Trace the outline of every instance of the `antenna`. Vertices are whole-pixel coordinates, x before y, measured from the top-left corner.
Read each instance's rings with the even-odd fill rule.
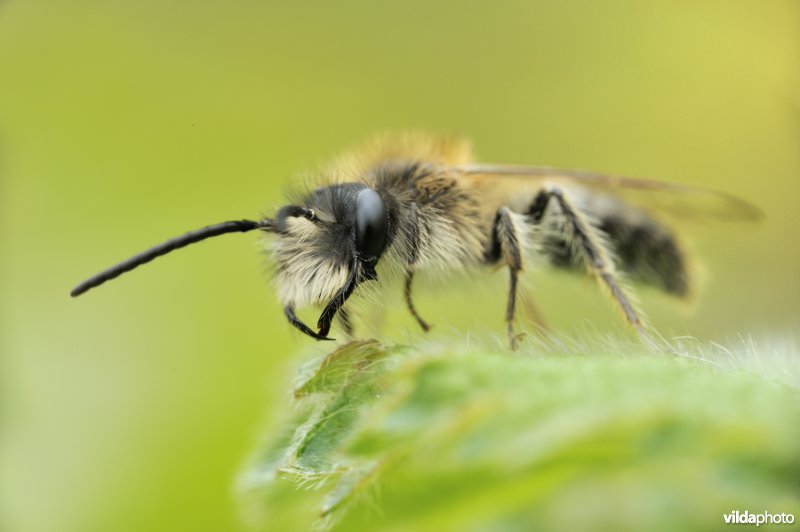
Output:
[[[253,230],[260,229],[272,232],[277,232],[273,220],[266,219],[259,221],[245,220],[224,222],[208,226],[188,232],[181,236],[166,241],[109,268],[82,282],[71,291],[71,297],[76,297],[87,291],[155,259],[176,250],[212,237],[234,232],[247,232]]]

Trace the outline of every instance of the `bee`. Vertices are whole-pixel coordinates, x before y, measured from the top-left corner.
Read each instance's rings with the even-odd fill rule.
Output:
[[[367,283],[374,283],[386,275],[402,276],[406,308],[425,332],[431,328],[415,307],[411,291],[416,271],[437,270],[445,275],[457,270],[489,265],[507,267],[509,276],[504,318],[511,347],[516,349],[519,337],[514,326],[518,297],[518,278],[528,263],[541,260],[557,268],[582,268],[594,277],[627,323],[645,339],[649,327],[624,279],[629,279],[656,287],[681,299],[691,295],[694,283],[688,255],[674,232],[649,211],[624,198],[631,193],[647,193],[649,205],[681,215],[709,214],[723,219],[758,220],[763,214],[748,202],[722,192],[697,187],[552,167],[474,163],[468,141],[460,138],[418,134],[403,134],[375,139],[321,171],[321,182],[269,217],[224,222],[195,230],[157,245],[82,282],[70,292],[74,297],[170,252],[215,236],[237,232],[260,231],[268,241],[278,296],[289,324],[316,340],[334,340],[329,335],[335,316],[348,334],[353,334],[345,303]],[[298,318],[297,310],[311,306],[323,308],[314,329]]]

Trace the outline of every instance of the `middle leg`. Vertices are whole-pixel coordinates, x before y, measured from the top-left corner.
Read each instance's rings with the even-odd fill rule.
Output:
[[[419,314],[412,300],[412,284],[415,271],[415,267],[419,257],[419,229],[416,203],[412,202],[410,206],[410,222],[409,245],[409,255],[407,260],[404,290],[404,296],[408,310],[416,320],[422,329],[426,332],[430,330],[431,326]]]
[[[516,307],[518,280],[518,275],[522,268],[522,249],[523,245],[521,241],[523,234],[515,225],[512,212],[506,207],[502,207],[497,211],[493,227],[492,235],[493,245],[492,254],[496,260],[502,258],[504,263],[509,267],[509,287],[505,318],[509,341],[512,351],[517,348],[520,337],[514,331],[514,320]]]

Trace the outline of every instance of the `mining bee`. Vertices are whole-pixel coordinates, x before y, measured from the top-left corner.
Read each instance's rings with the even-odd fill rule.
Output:
[[[89,278],[70,292],[73,297],[167,253],[212,237],[234,232],[261,231],[267,240],[275,270],[275,285],[288,323],[314,339],[327,341],[335,315],[349,335],[352,331],[344,304],[362,285],[392,274],[403,276],[405,305],[423,330],[431,328],[413,305],[412,288],[415,271],[426,269],[447,273],[484,264],[506,266],[509,276],[505,321],[512,349],[517,345],[514,323],[518,297],[518,277],[528,261],[542,260],[558,268],[583,268],[595,278],[627,323],[646,339],[648,327],[624,279],[646,283],[678,297],[688,297],[693,287],[689,258],[675,234],[650,212],[623,199],[628,192],[644,192],[652,198],[646,204],[679,213],[709,213],[723,219],[756,220],[762,213],[747,202],[724,193],[696,187],[557,168],[478,163],[472,161],[469,145],[464,139],[419,134],[379,137],[320,172],[320,183],[269,217],[253,220],[230,221],[201,228],[165,242]],[[296,310],[309,306],[323,307],[314,329],[297,317]]]

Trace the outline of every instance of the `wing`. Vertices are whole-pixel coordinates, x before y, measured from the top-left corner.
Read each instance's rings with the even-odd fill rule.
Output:
[[[720,191],[695,186],[596,173],[581,170],[565,169],[540,166],[523,166],[476,163],[453,167],[454,171],[464,178],[472,180],[495,180],[494,185],[499,185],[496,180],[506,181],[508,187],[531,186],[540,186],[545,183],[560,184],[596,189],[636,204],[647,210],[654,210],[682,220],[691,219],[715,219],[723,221],[740,221],[755,222],[764,219],[764,213],[756,206],[740,198]]]

